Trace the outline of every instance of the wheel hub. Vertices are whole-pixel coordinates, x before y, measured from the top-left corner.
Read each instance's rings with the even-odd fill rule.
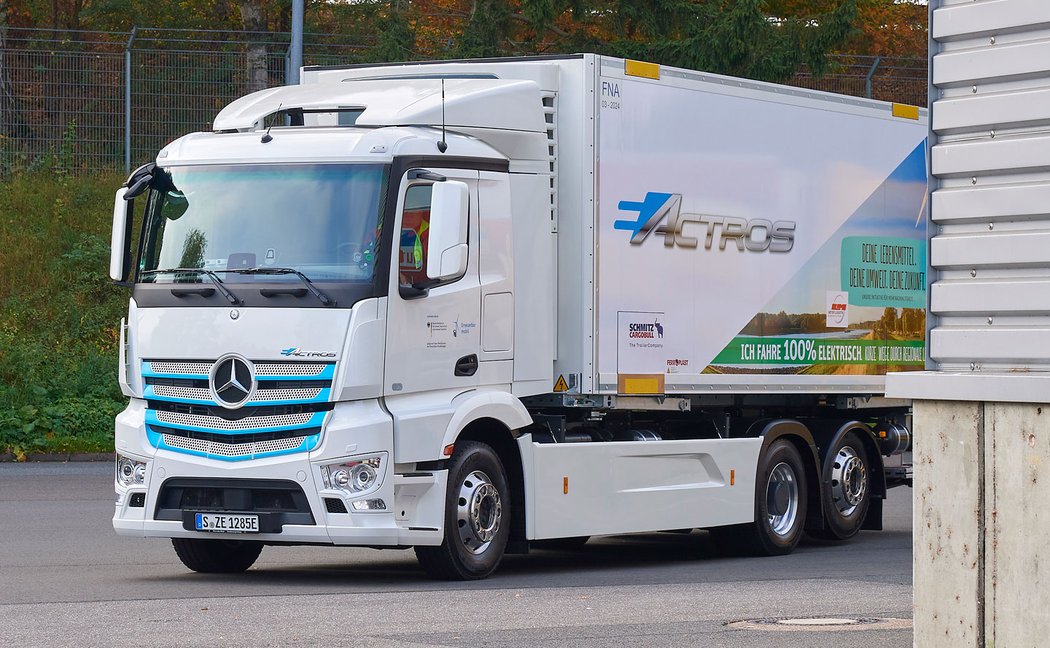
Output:
[[[795,525],[798,512],[799,500],[799,487],[795,473],[789,464],[782,462],[773,467],[767,482],[766,497],[767,515],[770,529],[779,536],[786,536],[790,534]]]
[[[481,471],[474,471],[465,477],[460,486],[457,510],[457,522],[459,530],[459,536],[465,548],[474,555],[484,552],[499,531],[502,515],[502,503],[498,490],[485,473]]]
[[[867,493],[866,465],[854,449],[848,445],[840,448],[834,460],[831,478],[832,498],[836,507],[842,514],[847,516],[853,513],[863,501]]]

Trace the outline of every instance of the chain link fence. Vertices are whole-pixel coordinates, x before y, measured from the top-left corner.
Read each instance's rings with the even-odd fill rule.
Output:
[[[927,103],[928,77],[926,59],[888,58],[873,56],[833,56],[826,74],[818,78],[805,71],[798,73],[788,83],[795,86],[836,93],[925,107]]]
[[[137,28],[130,33],[12,29],[7,34],[0,71],[0,172],[45,166],[76,171],[101,168],[128,168],[150,160],[164,145],[184,133],[209,129],[215,114],[232,100],[259,87],[259,76],[253,88],[249,59],[264,60],[266,86],[284,84],[289,34]],[[925,106],[927,86],[926,61],[834,56],[829,72],[820,78],[801,71],[788,83],[801,87]],[[367,62],[375,41],[368,38],[347,39],[325,34],[306,34],[303,55],[306,66]]]

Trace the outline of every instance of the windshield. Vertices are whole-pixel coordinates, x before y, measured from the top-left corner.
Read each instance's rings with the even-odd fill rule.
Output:
[[[301,281],[292,271],[298,271],[314,282],[368,282],[372,281],[381,225],[380,200],[386,184],[386,168],[382,165],[299,164],[181,167],[159,170],[147,207],[139,266],[140,282],[209,281],[200,274],[153,272],[181,268],[199,268],[222,274],[224,281]],[[285,274],[224,274],[252,268],[292,269]]]

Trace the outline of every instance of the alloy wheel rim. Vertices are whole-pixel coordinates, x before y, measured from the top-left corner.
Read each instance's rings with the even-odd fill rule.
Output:
[[[798,516],[799,498],[799,486],[796,474],[790,465],[785,462],[780,462],[774,467],[769,476],[766,489],[767,515],[769,526],[773,533],[781,537],[787,537],[792,532]]]
[[[478,470],[467,475],[460,484],[457,505],[457,530],[462,544],[467,551],[473,554],[481,554],[487,549],[499,531],[502,518],[502,501],[498,490],[485,472]]]
[[[854,513],[862,502],[867,493],[866,465],[851,445],[840,448],[833,462],[831,480],[832,500],[837,510],[844,516],[848,516]]]

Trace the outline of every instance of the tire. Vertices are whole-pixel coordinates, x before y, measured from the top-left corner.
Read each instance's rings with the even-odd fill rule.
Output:
[[[490,446],[476,441],[458,441],[456,445],[449,470],[444,527],[444,538],[441,545],[434,547],[416,547],[415,552],[420,564],[430,576],[445,580],[475,580],[485,578],[495,571],[503,557],[508,540],[511,520],[510,495],[507,478],[502,462]]]
[[[803,534],[806,516],[807,484],[801,457],[795,446],[787,440],[779,439],[769,445],[760,461],[756,479],[755,500],[755,521],[748,524],[710,529],[718,545],[732,553],[741,552],[756,555],[772,556],[789,554],[794,550]]]
[[[870,505],[871,491],[871,478],[867,454],[858,433],[850,432],[842,437],[829,451],[822,482],[822,496],[825,527],[809,532],[815,537],[831,540],[846,540],[856,535],[862,527]]]
[[[178,538],[173,538],[172,543],[176,553],[185,566],[196,572],[205,573],[242,573],[253,565],[262,551],[263,545],[259,542],[239,540],[213,540]]]
[[[563,551],[573,551],[581,549],[589,540],[591,536],[577,536],[573,537],[559,538],[535,540],[530,543],[531,547],[542,550]]]

